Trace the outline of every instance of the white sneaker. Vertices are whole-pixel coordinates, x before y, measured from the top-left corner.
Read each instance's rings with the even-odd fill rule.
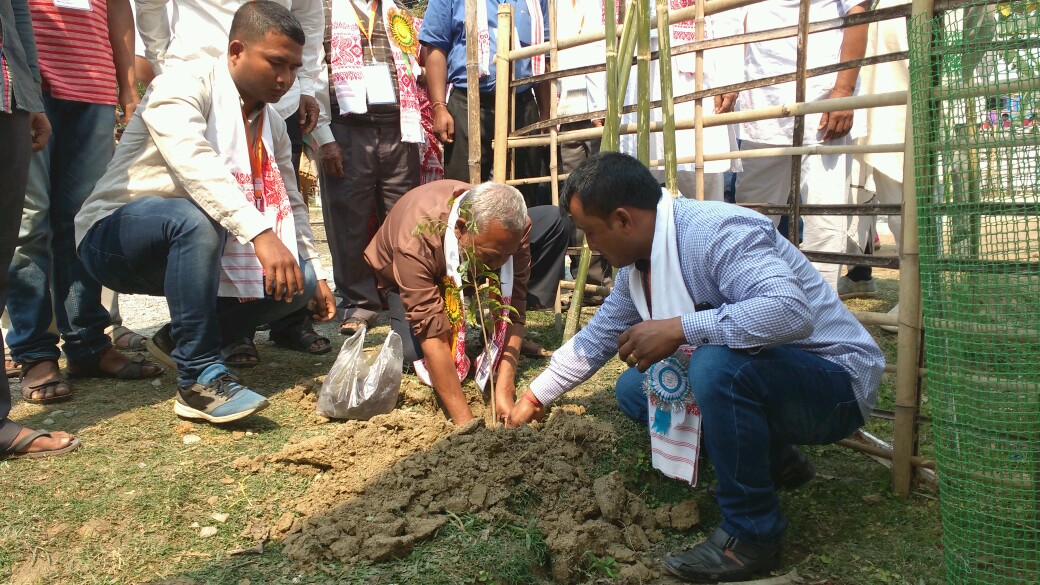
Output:
[[[839,297],[843,300],[857,298],[878,298],[879,295],[876,283],[873,278],[861,281],[854,281],[845,276],[840,276],[838,283],[837,290]]]
[[[893,333],[898,333],[898,326],[888,325],[882,325],[880,328],[885,331]],[[898,316],[899,310],[899,305],[898,303],[886,314],[891,315]]]

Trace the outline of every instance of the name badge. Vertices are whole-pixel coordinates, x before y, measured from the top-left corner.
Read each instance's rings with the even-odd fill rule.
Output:
[[[396,104],[397,100],[392,81],[388,64],[383,63],[364,64],[363,69],[364,80],[366,85],[367,101],[368,105],[379,105]]]
[[[53,0],[53,3],[56,8],[60,8],[87,11],[93,10],[90,4],[90,0]]]

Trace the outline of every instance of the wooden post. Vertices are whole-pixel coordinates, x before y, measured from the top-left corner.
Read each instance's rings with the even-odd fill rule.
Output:
[[[637,32],[637,128],[637,158],[646,165],[650,162],[650,111],[649,107],[650,85],[650,35],[649,0],[638,0],[634,24],[638,27]]]
[[[510,94],[511,66],[508,57],[511,46],[513,23],[513,7],[509,4],[499,4],[497,17],[498,21],[497,32],[498,44],[495,58],[496,64],[495,115],[493,180],[501,183],[506,181],[508,177],[508,147]]]
[[[805,75],[807,59],[807,44],[810,0],[801,0],[799,11],[796,70],[796,102],[805,102]],[[792,203],[788,226],[789,239],[795,246],[800,248],[799,235],[799,209],[801,201],[801,170],[802,156],[797,155],[792,157],[791,166],[791,193]],[[796,148],[802,146],[804,140],[805,122],[804,116],[797,116],[794,121],[793,144]]]
[[[662,138],[663,150],[665,165],[665,185],[669,192],[674,196],[678,194],[675,117],[674,111],[672,65],[670,41],[669,8],[669,0],[656,0],[656,6],[659,47],[658,58],[661,92],[661,111],[664,128]],[[697,75],[701,76],[700,61],[698,61]],[[702,6],[704,0],[698,0],[697,5]],[[699,31],[704,27],[698,21]],[[697,108],[699,109],[701,100],[697,100]],[[645,100],[651,100],[650,95],[646,95]],[[697,90],[701,89],[698,85]]]
[[[695,103],[695,190],[694,194],[697,200],[704,200],[705,196],[704,160],[703,117],[703,99],[698,99]],[[696,0],[695,40],[699,42],[704,40],[705,21],[704,6],[704,0]],[[700,93],[704,88],[704,65],[703,50],[698,50],[695,54],[695,91]]]
[[[558,163],[558,125],[553,124],[550,129],[549,173],[551,180],[550,184],[552,205],[559,206]],[[548,19],[550,31],[550,46],[549,57],[550,71],[558,71],[558,53],[556,40],[558,36],[556,0],[548,0]],[[554,87],[550,92],[550,108],[549,119],[555,119],[557,115],[559,96]],[[556,84],[555,80],[549,83]]]
[[[922,182],[920,189],[926,189],[925,181],[930,183],[931,177],[917,177],[915,166],[915,154],[927,155],[930,148],[926,135],[918,144],[913,122],[912,97],[908,92],[904,143],[906,147],[904,156],[902,249],[900,256],[899,300],[900,298],[894,429],[893,448],[893,492],[900,497],[909,497],[913,472],[911,459],[914,450],[921,377],[918,372],[922,354],[922,299],[919,250],[917,194],[918,181]],[[913,0],[911,18],[921,18],[917,24],[928,27],[921,35],[929,40],[926,44],[930,47],[933,0]]]
[[[478,45],[477,6],[476,2],[485,0],[465,0],[465,11],[467,24],[466,33],[468,128],[469,147],[468,158],[470,172],[469,177],[470,182],[474,184],[481,182],[481,131],[480,127],[479,58]]]

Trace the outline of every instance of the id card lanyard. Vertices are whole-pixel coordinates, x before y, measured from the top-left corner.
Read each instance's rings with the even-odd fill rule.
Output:
[[[352,8],[357,20],[360,31],[364,34],[369,46],[370,55],[374,64],[376,61],[372,44],[372,37],[374,29],[374,25],[376,18],[376,0],[372,0],[370,7],[371,9],[367,31],[360,12],[352,0],[347,0]]]
[[[249,144],[249,155],[251,171],[253,179],[253,200],[254,204],[259,211],[264,212],[265,206],[263,175],[263,166],[265,155],[265,151],[262,140],[263,129],[265,120],[266,108],[259,113],[256,132],[251,144]],[[248,141],[248,130],[249,124],[245,114],[243,112],[243,122],[244,120]]]

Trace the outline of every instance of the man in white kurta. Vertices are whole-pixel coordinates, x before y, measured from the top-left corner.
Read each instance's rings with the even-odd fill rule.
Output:
[[[741,82],[741,45],[705,51],[704,60],[704,88],[708,89]],[[695,92],[696,54],[691,52],[673,57],[672,62],[673,97],[677,98]],[[705,200],[722,201],[724,188],[723,172],[740,170],[739,161],[722,160],[705,163]],[[736,151],[737,126],[706,127],[703,132],[704,150],[706,155]],[[741,33],[738,9],[706,17],[705,39],[719,38]],[[695,163],[687,162],[677,166],[679,189],[682,194],[691,198],[695,198]],[[696,156],[695,129],[676,131],[676,157],[691,159]],[[671,47],[676,48],[695,41],[693,20],[671,24]],[[695,101],[686,101],[674,104],[674,116],[676,121],[694,120]],[[658,61],[653,60],[650,69],[651,101],[661,100],[660,73]],[[650,160],[664,161],[663,133],[653,133],[650,137]],[[637,83],[637,69],[633,65],[626,94],[626,105],[636,104],[639,99]],[[637,156],[637,134],[621,136],[620,151],[633,156]],[[694,6],[694,0],[671,0],[672,9]],[[658,51],[658,32],[656,28],[651,30],[651,51]],[[663,183],[665,175],[664,168],[650,168],[656,178]],[[635,123],[637,118],[635,112],[622,117],[622,123]],[[660,108],[651,111],[651,121],[662,121]],[[704,115],[712,114],[712,100],[706,100]],[[651,20],[656,23],[656,8],[651,4]]]
[[[813,155],[802,157],[800,196],[804,204],[849,204],[849,183],[852,159],[850,155]],[[738,203],[786,204],[791,194],[791,157],[744,158],[743,171],[737,177],[736,198]],[[863,58],[866,46],[866,25],[826,31],[808,35],[807,69]],[[801,249],[837,253],[857,250],[855,218],[848,216],[805,215]],[[750,81],[792,72],[796,69],[797,41],[794,37],[748,44],[745,59],[745,78]],[[854,117],[852,110],[805,116],[804,145],[821,144],[839,146],[851,143]],[[789,117],[745,123],[741,126],[741,151],[792,145],[795,120]],[[799,6],[798,0],[771,0],[747,10],[745,25],[748,33],[798,24]],[[858,67],[837,73],[806,78],[806,102],[851,96],[857,93]],[[743,91],[737,101],[737,110],[751,110],[796,102],[795,84],[791,82]],[[865,11],[868,3],[857,0],[811,0],[809,22],[828,20]],[[829,284],[836,289],[840,265],[813,263]]]

